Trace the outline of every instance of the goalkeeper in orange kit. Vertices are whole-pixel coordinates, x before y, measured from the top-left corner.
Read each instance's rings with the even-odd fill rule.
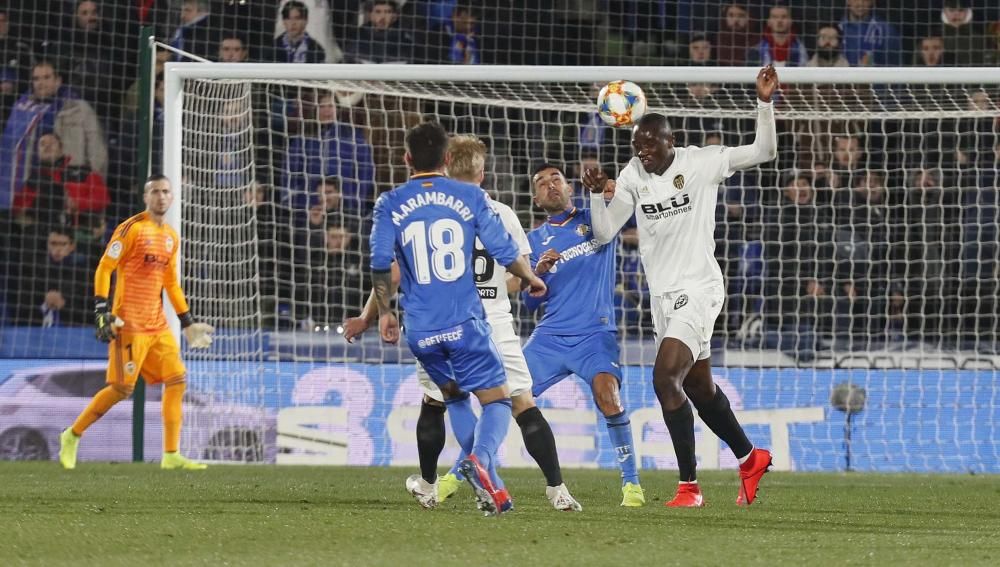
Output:
[[[145,211],[128,219],[117,227],[101,259],[95,275],[95,323],[98,340],[110,343],[106,387],[98,392],[72,425],[61,434],[60,462],[65,469],[75,469],[80,436],[114,405],[130,396],[140,373],[148,384],[163,384],[162,409],[164,451],[161,463],[163,469],[201,470],[207,466],[187,459],[179,453],[179,446],[186,371],[180,356],[180,348],[165,319],[162,296],[164,289],[180,320],[184,334],[192,348],[206,348],[211,345],[213,328],[207,324],[194,322],[177,277],[177,256],[180,240],[174,229],[164,223],[164,216],[174,200],[169,180],[160,174],[148,178],[144,188]],[[116,275],[114,306],[109,310],[108,303],[112,272]]]

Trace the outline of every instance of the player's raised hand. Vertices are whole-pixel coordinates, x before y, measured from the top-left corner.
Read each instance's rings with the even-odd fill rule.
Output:
[[[364,333],[368,329],[369,325],[367,319],[360,317],[355,317],[349,318],[343,323],[343,336],[348,343],[353,343],[354,339]]]
[[[554,249],[549,249],[542,254],[533,271],[538,275],[542,275],[548,272],[556,262],[562,258],[560,253]]]
[[[777,73],[773,65],[770,64],[760,70],[757,76],[756,83],[757,94],[759,99],[764,102],[771,102],[773,94],[777,91],[780,85]]]
[[[394,344],[398,343],[400,335],[399,323],[395,315],[391,313],[386,313],[380,317],[379,324],[380,333],[382,340],[390,344]]]
[[[547,292],[547,286],[541,279],[534,275],[526,282],[527,284],[528,292],[530,296],[538,298],[543,297]]]
[[[609,178],[600,168],[589,168],[584,173],[582,180],[583,184],[592,192],[598,192],[603,193],[606,189],[607,182]]]
[[[608,201],[612,200],[615,194],[616,188],[616,180],[608,179],[605,184],[603,195],[605,200]]]

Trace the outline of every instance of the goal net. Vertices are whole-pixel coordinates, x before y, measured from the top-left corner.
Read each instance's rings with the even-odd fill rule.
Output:
[[[453,134],[476,134],[489,148],[484,189],[515,209],[528,231],[544,219],[532,203],[531,168],[544,161],[560,165],[575,188],[576,205],[589,206],[579,180],[583,167],[601,166],[613,177],[630,159],[629,131],[602,125],[593,102],[602,82],[625,78],[643,86],[651,109],[669,116],[677,145],[746,144],[754,140],[754,68],[557,68],[168,64],[166,77],[165,174],[181,182],[179,221],[183,243],[183,282],[195,314],[220,329],[220,340],[208,353],[187,352],[191,383],[209,409],[187,418],[184,444],[202,444],[211,430],[212,458],[300,463],[415,465],[414,431],[420,398],[409,350],[381,344],[373,330],[351,345],[340,334],[342,321],[359,313],[368,292],[368,236],[373,199],[407,178],[402,140],[406,129],[424,120],[438,120]],[[726,277],[728,299],[713,336],[713,371],[755,444],[772,447],[779,470],[1000,471],[1000,362],[997,301],[1000,279],[1000,106],[1000,71],[981,70],[850,69],[780,69],[783,89],[776,101],[778,160],[734,175],[717,190],[716,254]],[[624,372],[623,394],[643,468],[672,468],[676,463],[651,385],[654,344],[647,292],[633,231],[618,239],[616,306]],[[569,378],[538,400],[556,432],[561,461],[568,467],[614,467],[614,454],[584,383]],[[702,468],[735,467],[731,452],[699,422],[698,459]],[[530,465],[518,435],[510,435],[501,457],[507,466]],[[514,301],[518,332],[526,339],[537,317]]]

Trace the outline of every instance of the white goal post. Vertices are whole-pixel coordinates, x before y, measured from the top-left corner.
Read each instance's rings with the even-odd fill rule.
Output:
[[[960,471],[1000,472],[1000,243],[1000,173],[1000,68],[781,68],[775,115],[779,123],[779,159],[721,186],[716,237],[729,297],[713,343],[716,374],[755,441],[776,447],[778,468],[797,470]],[[440,120],[457,133],[477,133],[490,148],[486,187],[517,210],[528,230],[541,214],[532,210],[528,177],[531,165],[550,160],[572,169],[588,158],[615,173],[628,162],[628,131],[602,131],[606,141],[584,149],[583,134],[595,109],[595,84],[626,78],[645,89],[650,110],[669,116],[680,144],[749,143],[753,133],[755,67],[579,67],[166,63],[164,80],[163,171],[176,185],[177,199],[167,218],[185,240],[183,281],[196,313],[220,329],[220,346],[206,354],[186,352],[193,381],[224,414],[249,405],[268,414],[276,430],[232,437],[233,448],[216,458],[243,461],[247,453],[281,463],[408,465],[416,462],[412,432],[418,399],[408,351],[381,346],[374,336],[348,346],[337,333],[337,317],[357,311],[357,297],[323,291],[362,283],[365,277],[316,280],[296,275],[313,269],[312,241],[295,239],[298,219],[317,205],[310,180],[299,202],[285,179],[318,175],[294,160],[291,139],[328,123],[300,108],[319,105],[319,92],[359,94],[336,109],[345,138],[375,147],[374,158],[353,154],[372,163],[370,190],[348,216],[357,241],[364,241],[366,204],[404,175],[397,144],[411,117]],[[619,326],[626,377],[624,395],[643,468],[675,465],[650,382],[653,336],[646,320],[641,269],[624,240],[619,268]],[[614,465],[585,392],[569,382],[548,392],[539,403],[552,423],[565,467]],[[263,179],[278,193],[286,224],[288,248],[265,260],[258,256],[258,204],[242,201]],[[731,468],[736,463],[707,429],[698,429],[700,466]],[[516,439],[507,439],[505,465],[530,465]],[[270,305],[271,289],[286,289],[290,313]],[[263,263],[285,259],[288,273],[264,273]],[[516,307],[522,334],[530,332],[532,315]],[[231,113],[224,140],[216,112]],[[367,271],[363,243],[353,261]],[[294,121],[285,114],[285,101],[299,109]],[[336,311],[316,308],[331,301],[343,302]],[[337,183],[362,182],[345,176],[341,169]],[[260,448],[260,439],[274,439],[276,446]],[[238,155],[238,165],[214,165]],[[402,115],[390,126],[381,116]],[[195,435],[202,423],[185,425]]]

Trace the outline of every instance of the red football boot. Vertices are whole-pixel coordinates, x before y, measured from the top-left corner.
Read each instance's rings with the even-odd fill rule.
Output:
[[[740,476],[740,487],[738,496],[736,502],[738,506],[748,506],[752,504],[757,495],[759,482],[763,476],[769,469],[772,463],[772,456],[769,450],[754,448],[749,457],[740,467],[739,478]]]
[[[697,483],[680,483],[674,498],[663,505],[669,507],[678,507],[682,508],[687,507],[695,508],[704,506],[704,501],[703,496]]]
[[[513,508],[513,503],[509,493],[506,487],[494,491],[494,500],[500,513],[505,513],[511,511]]]
[[[471,455],[460,463],[460,470],[473,489],[479,510],[488,515],[496,516],[512,508],[512,503],[508,492],[504,489],[497,490],[493,485],[488,472],[475,455]]]

